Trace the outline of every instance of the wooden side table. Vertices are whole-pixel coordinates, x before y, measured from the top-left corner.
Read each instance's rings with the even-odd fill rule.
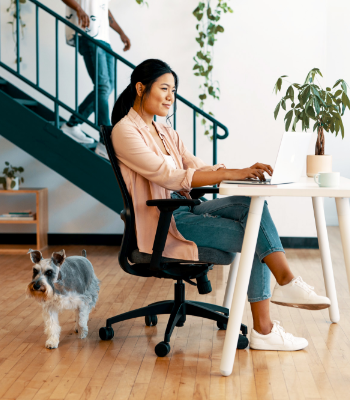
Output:
[[[26,188],[13,191],[14,190],[0,190],[0,196],[4,195],[9,196],[19,196],[23,194],[36,194],[36,211],[34,220],[16,220],[12,221],[6,220],[0,220],[0,224],[32,224],[36,225],[36,250],[44,250],[48,245],[48,188]],[[0,244],[0,254],[26,254],[30,248],[33,248],[33,245],[4,245]]]

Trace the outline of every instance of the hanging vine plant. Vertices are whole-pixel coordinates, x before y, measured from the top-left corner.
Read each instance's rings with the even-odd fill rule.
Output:
[[[17,30],[16,21],[17,17],[16,4],[16,0],[10,0],[10,4],[8,8],[7,7],[6,12],[10,13],[11,19],[12,20],[7,23],[12,25],[12,31],[13,39],[15,43],[15,54],[17,51],[17,34],[16,36]],[[26,3],[26,0],[19,0],[19,11],[18,9],[19,17],[20,32],[23,40],[24,34],[24,29],[26,25],[22,20],[21,17],[21,5]],[[22,61],[22,57],[20,57],[20,62]],[[17,59],[16,58],[15,63],[17,63]]]
[[[217,35],[224,32],[224,27],[218,23],[222,17],[222,13],[233,13],[233,10],[229,7],[227,2],[223,0],[216,0],[214,1],[208,0],[205,2],[200,2],[193,13],[198,22],[196,26],[196,29],[198,33],[196,40],[200,47],[200,49],[194,58],[195,64],[193,68],[194,71],[194,75],[204,79],[204,82],[198,87],[202,90],[199,96],[200,101],[199,105],[202,110],[205,104],[206,99],[211,97],[218,100],[220,99],[220,88],[218,80],[214,80],[213,75],[213,71],[214,65],[213,61],[214,57],[214,45],[217,40]],[[207,120],[204,117],[201,121],[205,128],[204,135],[209,135],[212,128],[211,124],[208,130]],[[210,6],[215,2],[215,6]],[[214,115],[211,111],[209,115]]]

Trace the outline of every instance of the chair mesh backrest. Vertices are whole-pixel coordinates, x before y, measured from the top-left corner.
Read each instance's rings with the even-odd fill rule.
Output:
[[[125,257],[130,257],[131,253],[137,246],[135,230],[135,219],[133,205],[132,200],[125,184],[113,146],[111,138],[111,135],[113,127],[101,125],[100,130],[102,136],[103,136],[108,155],[114,172],[122,195],[124,206],[124,218],[125,228],[120,253],[120,258]]]

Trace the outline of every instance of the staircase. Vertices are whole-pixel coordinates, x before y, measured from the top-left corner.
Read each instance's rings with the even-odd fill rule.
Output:
[[[28,0],[35,5],[36,21],[36,82],[32,82],[22,75],[20,69],[20,43],[19,30],[16,28],[17,42],[17,65],[15,70],[0,60],[0,134],[17,146],[41,162],[114,211],[118,213],[123,209],[123,202],[109,161],[95,154],[94,151],[97,143],[87,145],[78,143],[63,133],[58,127],[65,121],[59,114],[59,106],[78,116],[95,129],[100,129],[97,125],[89,120],[84,119],[78,112],[77,107],[73,110],[59,99],[58,88],[58,23],[63,23],[91,40],[98,46],[112,54],[115,59],[115,73],[117,77],[117,66],[120,61],[132,68],[136,67],[116,53],[105,47],[91,38],[78,28],[36,0]],[[39,84],[38,62],[39,58],[39,43],[38,32],[39,8],[43,12],[55,17],[56,25],[56,97],[48,93]],[[228,136],[228,129],[214,118],[177,94],[177,99],[193,110],[193,142],[194,154],[196,154],[196,120],[199,115],[211,123],[213,130],[213,163],[217,163],[217,140],[224,139]],[[52,111],[17,87],[8,80],[1,78],[1,67],[20,79],[39,93],[44,95],[55,103],[54,110]],[[75,93],[77,94],[78,73],[76,67],[76,74]],[[173,125],[176,130],[176,120],[179,116],[174,113]],[[218,127],[224,131],[223,135],[218,135]],[[17,11],[17,26],[19,26],[19,20]],[[20,0],[16,0],[18,10]],[[103,186],[109,189],[102,191]]]

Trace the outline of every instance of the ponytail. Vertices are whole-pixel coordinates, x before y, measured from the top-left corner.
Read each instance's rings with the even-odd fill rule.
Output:
[[[141,105],[144,96],[149,94],[153,83],[161,76],[167,73],[171,73],[174,77],[175,84],[175,88],[177,91],[178,83],[178,79],[176,73],[172,70],[168,64],[160,60],[154,59],[148,59],[137,66],[132,73],[130,83],[124,91],[119,96],[113,108],[111,120],[113,126],[116,124],[129,113],[131,107],[133,107],[137,95],[136,88],[136,83],[140,82],[146,86],[141,98]],[[176,109],[176,96],[175,98],[174,109]]]
[[[127,115],[134,103],[136,96],[136,88],[132,86],[131,82],[126,88],[120,95],[117,100],[114,106],[112,113],[112,124],[113,126],[118,122],[125,116]]]

